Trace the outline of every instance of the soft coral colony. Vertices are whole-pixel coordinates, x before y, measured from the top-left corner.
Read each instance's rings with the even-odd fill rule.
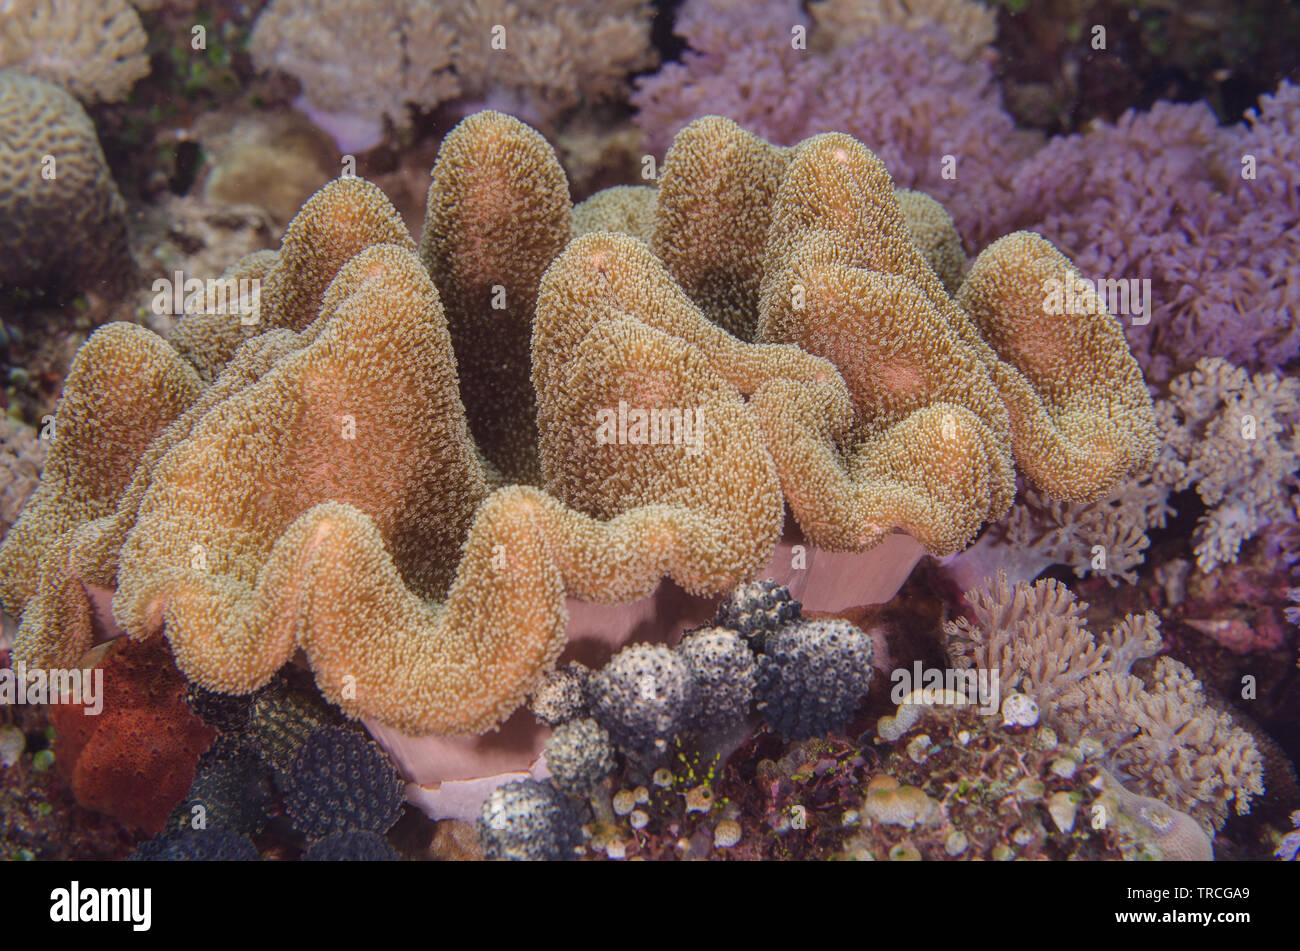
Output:
[[[1155,454],[1152,404],[1116,323],[1103,313],[1045,317],[1037,299],[1042,280],[1072,266],[1044,239],[1018,232],[991,245],[951,295],[917,246],[885,166],[855,139],[830,133],[781,149],[716,116],[692,122],[674,141],[659,186],[620,200],[649,205],[650,243],[610,229],[573,234],[565,176],[547,142],[519,121],[489,111],[467,119],[445,140],[432,176],[424,234],[417,247],[380,191],[360,178],[339,179],[317,193],[289,227],[280,250],[235,262],[229,273],[264,280],[262,320],[251,328],[229,317],[189,314],[168,341],[139,327],[115,323],[96,332],[73,361],[42,486],[0,550],[6,607],[22,615],[15,655],[36,664],[72,664],[95,639],[95,589],[112,589],[112,618],[134,639],[167,635],[181,670],[198,685],[233,694],[261,688],[301,648],[325,696],[347,711],[412,733],[477,734],[499,725],[552,665],[565,645],[566,596],[613,604],[648,595],[665,576],[694,594],[719,594],[760,571],[779,540],[786,503],[809,541],[832,550],[863,550],[902,530],[936,553],[956,552],[1011,504],[1015,466],[1052,497],[1092,499]],[[593,419],[620,405],[698,410],[700,445],[606,446],[593,439]]]

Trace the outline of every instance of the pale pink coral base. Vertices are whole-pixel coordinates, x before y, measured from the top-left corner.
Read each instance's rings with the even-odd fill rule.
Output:
[[[548,774],[541,751],[550,731],[524,709],[512,716],[499,731],[475,738],[411,737],[367,720],[365,725],[408,780],[407,799],[434,819],[476,820],[483,800],[499,785],[528,776],[544,779]],[[795,568],[794,546],[803,543],[791,535],[781,541],[763,576],[786,583],[808,611],[837,612],[856,606],[890,601],[925,551],[912,537],[896,533],[870,551],[859,553],[830,553],[807,546],[804,568]],[[619,647],[632,642],[675,643],[683,630],[710,621],[717,601],[692,597],[667,580],[649,597],[624,605],[596,605],[569,599],[569,646],[560,662],[577,659],[594,668],[602,665]]]
[[[476,738],[412,737],[370,721],[362,721],[407,781],[407,799],[434,819],[476,819],[483,800],[500,784],[530,775],[540,779],[549,775],[540,754],[550,731],[523,708],[507,720],[500,730]],[[839,612],[855,606],[882,603],[893,598],[925,551],[918,541],[905,534],[890,535],[879,546],[862,553],[833,553],[812,548],[792,528],[782,540],[761,577],[772,578],[788,586],[809,612]],[[634,642],[675,643],[683,631],[711,620],[717,600],[693,597],[666,580],[649,596],[626,605],[599,605],[568,599],[568,645],[560,663],[575,660],[598,669],[623,645]],[[123,635],[111,616],[112,590],[85,585],[96,620],[97,642]]]

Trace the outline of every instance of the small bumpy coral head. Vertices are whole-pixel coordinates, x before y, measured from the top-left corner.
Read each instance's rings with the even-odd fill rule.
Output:
[[[312,735],[292,763],[286,782],[286,807],[297,830],[316,838],[353,829],[385,833],[396,821],[402,809],[401,784],[389,759],[368,737],[354,729],[342,727],[326,727]]]
[[[594,720],[588,718],[568,722],[556,728],[546,743],[544,751],[547,766],[556,785],[562,790],[572,795],[582,796],[590,792],[613,771],[615,765],[609,733]]]
[[[837,619],[803,621],[787,625],[768,637],[758,666],[757,707],[773,730],[787,740],[801,740],[842,729],[850,722],[867,693],[872,675],[872,642],[870,637],[849,622]]]
[[[749,639],[756,649],[761,649],[764,638],[784,625],[799,619],[801,615],[801,605],[786,587],[770,579],[739,585],[720,605],[713,623],[717,626],[730,629]]]
[[[547,672],[528,698],[529,708],[536,717],[548,726],[555,727],[582,716],[587,710],[587,686],[591,673],[586,667],[576,662],[572,662]]]
[[[576,850],[583,841],[576,804],[553,785],[527,779],[505,784],[494,791],[483,804],[479,825],[480,840],[485,857],[490,860],[537,861],[556,861],[574,858]]]
[[[690,720],[690,728],[693,732],[706,735],[721,732],[740,723],[749,715],[756,681],[757,662],[753,652],[744,637],[733,631],[718,626],[686,634],[676,649],[690,669],[694,680],[696,701]]]
[[[638,644],[623,649],[592,679],[590,691],[593,717],[610,732],[618,748],[648,755],[663,754],[676,735],[685,729],[693,709],[695,685],[689,667],[679,655],[664,646]]]

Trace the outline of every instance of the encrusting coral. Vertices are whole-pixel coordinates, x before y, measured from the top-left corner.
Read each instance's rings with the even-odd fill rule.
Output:
[[[133,270],[127,243],[125,205],[111,177],[92,122],[75,98],[54,84],[0,68],[0,216],[6,223],[0,238],[0,285],[90,288],[101,281],[113,285]]]
[[[505,784],[494,791],[484,802],[478,828],[484,855],[488,860],[570,860],[576,857],[576,850],[582,843],[577,803],[551,784],[525,780]]]
[[[190,309],[168,343],[141,328],[113,324],[94,335],[73,363],[43,484],[0,552],[6,607],[24,613],[16,653],[50,663],[74,661],[106,618],[94,610],[93,589],[115,588],[111,618],[135,639],[166,635],[181,671],[206,689],[245,694],[266,685],[300,648],[324,696],[347,712],[412,734],[480,734],[501,724],[555,663],[566,643],[566,596],[610,605],[648,596],[666,576],[693,595],[714,595],[755,576],[774,553],[788,503],[812,543],[858,551],[902,528],[936,552],[956,551],[1011,500],[1013,455],[1042,490],[1072,498],[1098,497],[1150,453],[1150,410],[1141,379],[1107,313],[1035,316],[1040,279],[1069,263],[1032,236],[1014,236],[977,258],[954,299],[910,236],[911,227],[881,162],[847,135],[820,135],[786,152],[715,118],[689,128],[669,157],[658,195],[653,245],[726,262],[731,276],[686,283],[724,288],[718,296],[758,342],[738,338],[706,314],[649,246],[628,235],[598,230],[574,238],[563,176],[542,140],[515,120],[485,112],[449,136],[434,170],[421,255],[382,193],[356,178],[326,185],[290,224],[280,251],[242,260],[229,271],[265,279],[256,321]],[[507,440],[504,424],[525,429],[535,397],[541,484],[496,485],[501,474],[523,472],[525,440]],[[728,182],[734,202],[693,201],[699,181]],[[495,284],[504,294],[508,322],[488,334],[471,322],[493,319]],[[523,330],[529,330],[531,392],[520,384]],[[693,167],[701,146],[724,145],[724,161]],[[482,356],[504,345],[517,354],[503,370]],[[708,216],[727,215],[734,230],[697,227]],[[505,420],[474,416],[491,395]],[[758,171],[752,192],[735,184]]]
[[[149,73],[150,67],[146,51],[147,37],[137,13],[125,0],[7,0],[0,8],[0,69],[12,69],[60,85],[85,103],[125,100],[135,82]]]
[[[991,586],[967,593],[976,621],[963,618],[944,624],[950,655],[959,667],[999,671],[1002,696],[1018,691],[1032,697],[1048,721],[1074,740],[1087,736],[1100,743],[1111,769],[1133,792],[1155,796],[1174,808],[1191,814],[1212,832],[1223,826],[1231,804],[1238,814],[1249,812],[1251,799],[1263,793],[1263,761],[1253,738],[1225,712],[1209,706],[1202,687],[1187,667],[1169,657],[1160,657],[1149,674],[1133,675],[1133,664],[1160,651],[1159,618],[1153,613],[1126,616],[1111,630],[1096,637],[1086,626],[1087,603],[1078,602],[1070,590],[1052,579],[1012,586],[1002,574]]]

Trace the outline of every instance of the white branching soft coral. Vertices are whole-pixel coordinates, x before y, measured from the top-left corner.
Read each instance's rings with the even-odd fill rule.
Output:
[[[657,60],[649,37],[654,7],[646,0],[471,0],[458,6],[456,68],[468,96],[481,97],[536,124],[549,127],[556,114],[583,101],[592,102],[617,98],[624,93],[628,75],[653,66]]]
[[[1015,579],[1031,579],[1051,564],[1070,565],[1080,578],[1093,573],[1116,585],[1120,580],[1132,584],[1149,543],[1148,530],[1164,527],[1173,510],[1168,503],[1170,494],[1193,487],[1208,507],[1193,536],[1197,565],[1203,573],[1237,560],[1242,544],[1271,526],[1300,536],[1295,472],[1300,466],[1300,381],[1266,372],[1252,376],[1220,358],[1205,358],[1191,372],[1172,380],[1166,398],[1154,403],[1162,450],[1153,471],[1124,478],[1104,499],[1082,504],[1054,501],[1031,489],[1024,492],[1006,518],[991,526],[977,546],[957,560],[969,570],[957,577],[971,579],[974,570],[995,559]]]
[[[136,81],[151,72],[146,52],[147,37],[137,13],[123,0],[0,0],[0,68],[9,68],[62,86],[85,103],[124,101]]]
[[[316,121],[346,147],[362,148],[379,140],[384,118],[400,129],[409,126],[408,104],[430,109],[460,93],[460,85],[451,69],[455,37],[441,4],[404,0],[377,5],[366,0],[274,0],[258,18],[248,47],[258,69],[279,69],[296,77],[302,85],[302,101]]]
[[[1234,723],[1227,713],[1210,707],[1201,684],[1186,666],[1169,657],[1159,658],[1150,674],[1139,677],[1130,672],[1137,661],[1154,656],[1162,646],[1156,614],[1128,615],[1109,631],[1096,636],[1087,628],[1086,605],[1055,579],[1012,586],[1002,574],[991,587],[966,593],[976,619],[945,623],[945,633],[954,663],[963,668],[999,669],[1003,696],[1015,690],[1034,698],[1048,723],[1064,731],[1073,743],[1087,735],[1100,743],[1110,768],[1132,791],[1156,797],[1196,818],[1209,831],[1220,829],[1232,804],[1240,815],[1249,811],[1250,799],[1263,793],[1263,759],[1252,736]]]
[[[1085,613],[1089,604],[1077,601],[1074,593],[1053,578],[1012,586],[1003,572],[992,585],[966,593],[976,621],[963,618],[944,624],[949,653],[960,668],[998,669],[1003,696],[1015,692],[1029,694],[1045,711],[1067,691],[1087,678],[1106,671],[1127,672],[1136,660],[1154,655],[1160,649],[1159,618],[1152,612],[1139,616],[1131,615],[1097,639],[1088,628]]]
[[[1266,372],[1252,376],[1220,358],[1203,358],[1193,371],[1171,381],[1169,398],[1156,403],[1155,410],[1164,445],[1155,472],[1156,481],[1177,492],[1193,486],[1210,510],[1200,521],[1194,536],[1198,567],[1206,573],[1221,564],[1236,562],[1241,545],[1269,524],[1293,518],[1289,483],[1300,464],[1300,381]]]
[[[472,0],[458,5],[438,0],[397,0],[377,5],[367,0],[274,0],[257,20],[249,48],[260,69],[279,69],[296,77],[302,85],[302,101],[314,118],[343,145],[360,149],[378,142],[384,117],[399,129],[410,124],[409,108],[428,110],[462,95],[517,113],[537,125],[548,126],[558,113],[577,104],[621,96],[627,76],[656,63],[650,33],[653,8],[646,0],[585,0],[563,3],[558,0]]]
[[[1049,564],[1068,564],[1080,578],[1095,574],[1116,587],[1121,580],[1132,585],[1137,579],[1136,571],[1150,543],[1147,533],[1149,529],[1163,527],[1173,511],[1167,503],[1169,490],[1146,475],[1128,477],[1102,499],[1087,503],[1073,503],[1053,500],[1033,489],[1026,490],[1005,519],[989,528],[988,539],[1019,561],[1034,562],[1028,576],[1033,577]]]

